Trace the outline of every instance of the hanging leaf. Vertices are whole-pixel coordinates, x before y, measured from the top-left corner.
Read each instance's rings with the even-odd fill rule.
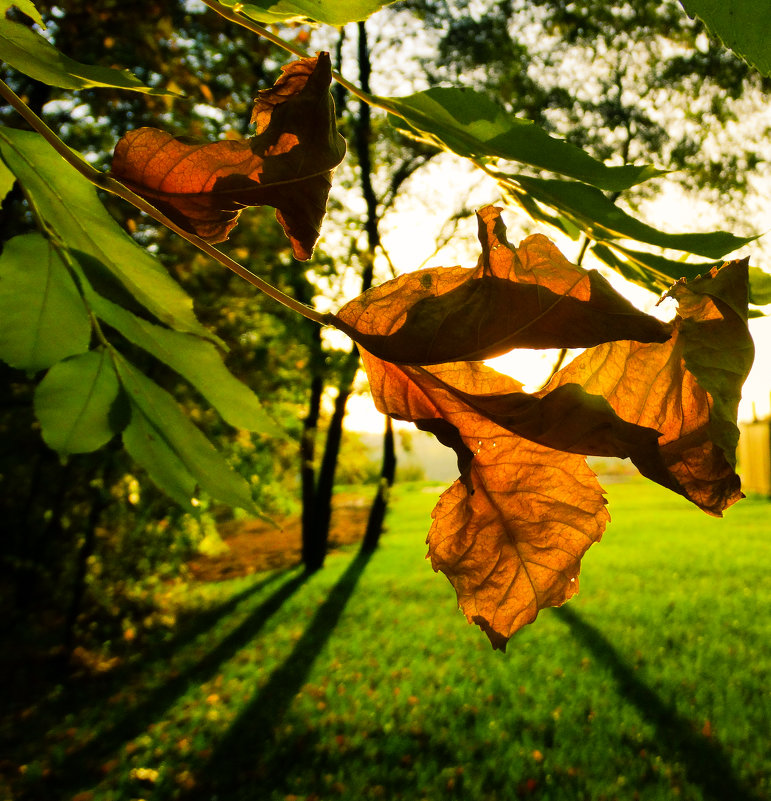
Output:
[[[457,591],[459,604],[469,620],[481,626],[495,648],[504,649],[507,640],[521,627],[533,621],[541,608],[561,604],[577,592],[580,559],[591,544],[599,540],[609,517],[600,485],[582,456],[559,452],[527,440],[501,428],[460,400],[453,389],[472,395],[492,395],[522,390],[518,383],[479,363],[454,363],[427,368],[390,364],[362,351],[362,356],[377,409],[397,419],[414,421],[420,429],[434,433],[443,444],[456,450],[461,476],[442,496],[432,514],[433,522],[427,539],[433,569],[443,571]]]
[[[392,114],[391,123],[404,133],[467,158],[493,158],[514,161],[564,175],[606,190],[618,191],[643,182],[663,172],[651,166],[607,166],[565,141],[552,137],[533,122],[514,116],[483,94],[467,88],[433,88],[404,98],[378,97],[377,102]]]
[[[494,646],[501,648],[516,630],[534,619],[539,609],[564,602],[576,591],[580,560],[589,545],[600,538],[608,518],[601,489],[585,462],[585,455],[631,458],[643,474],[685,497],[716,516],[741,497],[734,456],[738,434],[736,416],[741,387],[752,363],[752,345],[747,328],[747,262],[738,260],[689,282],[679,281],[670,292],[680,308],[665,340],[636,342],[623,333],[623,314],[612,339],[590,348],[557,373],[543,390],[528,395],[519,383],[477,362],[459,361],[429,366],[385,360],[360,347],[375,403],[380,411],[429,431],[456,454],[461,478],[440,498],[429,535],[429,554],[435,569],[442,570],[455,586],[463,612],[484,629]],[[384,298],[397,296],[402,284],[390,281],[390,292],[365,294],[337,313],[358,342],[381,344],[380,331],[391,327]],[[505,245],[497,209],[484,209],[480,214],[490,239],[484,239],[482,264],[511,260],[513,251]],[[422,272],[412,290],[438,282],[447,271],[440,268]],[[553,275],[552,260],[529,260],[535,274]],[[476,329],[469,327],[466,353],[479,347]],[[598,314],[592,316],[600,338],[609,321]],[[453,336],[439,324],[439,333],[426,329],[434,339]],[[568,296],[577,283],[565,279],[560,290]],[[416,352],[428,352],[435,346],[416,343]],[[412,307],[402,305],[402,323]],[[630,330],[640,321],[629,315]]]
[[[364,20],[394,0],[325,0],[321,3],[316,0],[260,0],[244,3],[233,0],[220,0],[221,5],[238,11],[244,15],[259,22],[276,23],[291,21],[307,21],[318,22],[339,27],[351,22]]]
[[[690,17],[698,16],[712,33],[721,39],[724,44],[766,76],[771,76],[771,18],[767,4],[752,2],[745,0],[680,0]]]
[[[345,155],[345,142],[336,130],[333,100],[329,92],[331,68],[328,54],[322,53],[317,58],[300,60],[287,65],[273,88],[259,93],[251,121],[256,124],[256,135],[243,141],[194,142],[158,129],[142,128],[125,135],[116,145],[112,168],[113,175],[158,208],[181,227],[211,243],[226,240],[244,207],[266,205],[275,206],[277,217],[291,243],[296,259],[308,259],[318,238],[333,171]]]
[[[65,265],[46,239],[36,232],[15,237],[4,244],[0,262],[0,357],[11,366],[20,369],[35,371],[48,367],[65,358],[88,350],[91,334],[91,323],[88,312],[76,286]]]
[[[159,262],[135,242],[120,228],[101,203],[93,186],[73,168],[37,133],[0,127],[0,155],[19,181],[33,208],[60,244],[70,250],[85,254],[109,273],[113,281],[119,283],[131,297],[157,319],[178,330],[190,332],[219,343],[219,339],[200,324],[193,313],[192,300],[169,275]]]
[[[644,223],[629,215],[597,189],[578,182],[553,179],[543,179],[520,175],[505,176],[500,175],[503,187],[519,195],[524,190],[531,198],[559,211],[588,233],[595,240],[631,239],[660,247],[683,251],[714,259],[718,259],[752,241],[758,237],[738,237],[723,231],[704,233],[666,233]]]
[[[253,503],[249,486],[243,477],[236,473],[198,428],[185,416],[170,394],[157,385],[127,361],[116,355],[115,362],[121,384],[131,403],[131,418],[123,433],[123,442],[127,451],[147,472],[151,479],[185,509],[193,511],[192,499],[197,486],[218,501],[259,514]]]
[[[105,445],[126,424],[125,413],[126,409],[119,404],[121,389],[108,349],[99,348],[53,365],[36,389],[34,397],[35,414],[40,424],[42,436],[47,445],[62,454],[91,452]]]
[[[506,239],[506,230],[498,209],[488,205],[477,214],[482,252],[477,268],[435,268],[409,273],[370,290],[341,309],[334,323],[370,352],[383,359],[404,364],[431,364],[464,360],[482,360],[503,354],[514,348],[581,348],[616,339],[633,339],[644,342],[668,340],[670,327],[643,313],[618,294],[598,272],[572,265],[544,235],[530,236],[516,249]]]
[[[36,80],[52,86],[73,90],[107,87],[135,91],[153,95],[171,95],[177,93],[144,85],[138,78],[128,71],[83,64],[72,59],[58,51],[50,42],[26,25],[7,18],[6,13],[11,6],[16,6],[42,26],[42,18],[30,2],[2,0],[0,4],[0,59],[19,71]]]
[[[210,343],[192,335],[171,330],[142,319],[124,308],[90,291],[87,296],[89,303],[98,317],[123,335],[129,341],[145,350],[170,367],[189,382],[220,414],[225,421],[235,427],[272,436],[284,435],[275,422],[268,416],[256,395],[227,369],[217,349]]]

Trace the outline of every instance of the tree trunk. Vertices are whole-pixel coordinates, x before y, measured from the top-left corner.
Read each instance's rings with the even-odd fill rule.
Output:
[[[308,560],[304,562],[307,571],[315,571],[323,566],[328,544],[335,476],[342,438],[346,406],[352,390],[353,382],[358,365],[358,354],[354,350],[344,365],[332,416],[327,431],[324,451],[316,483],[311,534],[311,552]]]
[[[315,569],[318,561],[317,547],[315,541],[316,532],[314,524],[315,508],[315,472],[314,465],[316,436],[320,412],[320,404],[323,391],[323,377],[317,373],[311,381],[308,413],[304,421],[302,437],[300,445],[302,506],[302,560],[305,567],[309,572]]]
[[[383,441],[383,458],[380,479],[377,493],[370,510],[366,531],[361,547],[362,552],[371,553],[377,548],[382,530],[391,489],[394,483],[396,464],[395,442],[392,421],[389,416],[385,416],[385,429]]]

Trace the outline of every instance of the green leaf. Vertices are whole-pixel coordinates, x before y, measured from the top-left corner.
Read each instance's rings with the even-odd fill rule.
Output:
[[[673,260],[651,253],[632,250],[614,243],[612,247],[596,243],[592,248],[593,254],[604,263],[617,271],[626,278],[656,293],[667,290],[674,281],[684,278],[689,281],[708,273],[714,268],[721,265],[722,261],[696,263]],[[749,267],[749,301],[757,305],[765,305],[771,303],[771,275],[756,267]]]
[[[767,0],[680,0],[690,17],[698,16],[710,31],[722,41],[724,45],[732,50],[764,75],[771,76],[771,11]]]
[[[283,435],[277,425],[267,414],[254,393],[227,369],[218,351],[212,344],[192,335],[168,329],[142,319],[123,308],[101,297],[95,293],[90,292],[87,296],[90,305],[99,318],[118,331],[131,342],[147,351],[169,366],[196,388],[227,422],[236,427],[273,436]]]
[[[640,183],[663,172],[651,166],[627,166],[609,167],[594,159],[582,150],[564,141],[552,137],[531,121],[515,117],[483,94],[466,88],[434,88],[404,98],[377,98],[378,103],[395,115],[390,122],[405,133],[465,157],[481,159],[492,157],[515,161],[568,176],[603,189],[618,191]]]
[[[673,283],[683,277],[690,280],[708,272],[715,266],[719,266],[721,262],[692,263],[669,259],[652,253],[636,251],[614,243],[611,248],[604,244],[594,244],[591,252],[604,263],[617,271],[624,277],[656,293],[660,293],[669,289]]]
[[[757,305],[764,305],[771,304],[771,274],[768,273],[756,267],[749,267],[750,290],[749,295],[750,302]]]
[[[121,428],[120,410],[117,401],[120,396],[120,385],[109,352],[103,347],[58,363],[48,371],[36,389],[34,397],[34,407],[46,445],[61,453],[84,453],[96,450],[108,442]]]
[[[91,324],[88,312],[77,288],[64,263],[46,239],[36,232],[15,237],[6,243],[0,260],[0,357],[14,368],[36,371],[48,367],[65,358],[88,350],[91,333]]]
[[[158,261],[136,243],[120,228],[101,203],[93,186],[63,159],[37,133],[0,127],[0,155],[20,182],[34,210],[61,245],[72,251],[81,251],[104,265],[132,296],[155,317],[172,328],[193,333],[219,343],[218,339],[199,323],[193,312],[192,300],[168,274]]]
[[[15,177],[13,174],[1,160],[0,163],[0,204],[2,204],[8,194],[11,190],[15,182]]]
[[[42,28],[46,28],[45,24],[39,11],[30,0],[0,0],[0,16],[5,17],[9,9],[14,6],[24,14],[29,17]]]
[[[256,512],[249,487],[245,479],[233,470],[211,443],[183,413],[171,395],[152,381],[122,357],[117,356],[115,362],[121,383],[131,402],[131,419],[123,434],[123,442],[128,453],[145,469],[152,480],[178,503],[189,510],[193,508],[191,500],[197,485],[215,499],[232,506]]]
[[[517,175],[500,178],[510,191],[518,191],[510,185],[512,180],[532,198],[560,212],[572,220],[596,240],[630,239],[661,247],[692,253],[717,260],[758,237],[738,237],[723,231],[707,233],[666,233],[644,223],[629,215],[598,190],[582,183],[552,179],[542,179]]]
[[[259,0],[255,2],[242,3],[237,0],[221,0],[221,5],[239,11],[244,15],[259,22],[268,23],[285,22],[291,20],[308,20],[335,26],[342,26],[349,22],[364,20],[394,0],[322,0]]]
[[[145,86],[138,78],[128,71],[82,64],[62,54],[42,36],[22,23],[15,22],[5,17],[5,12],[10,5],[19,5],[20,9],[31,16],[29,3],[23,4],[3,2],[4,8],[0,7],[0,59],[31,78],[49,85],[72,90],[79,90],[100,87],[110,87],[156,95],[168,95],[174,93]]]

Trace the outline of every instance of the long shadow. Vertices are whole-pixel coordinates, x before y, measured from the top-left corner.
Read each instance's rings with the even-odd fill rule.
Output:
[[[77,715],[87,708],[96,706],[129,684],[141,681],[141,677],[150,675],[173,655],[210,630],[223,618],[232,614],[239,605],[286,574],[282,571],[276,571],[234,595],[226,601],[203,612],[183,616],[177,623],[175,632],[168,640],[148,648],[141,653],[141,661],[128,662],[104,676],[95,678],[73,677],[62,672],[61,665],[52,669],[45,682],[40,684],[35,695],[25,698],[19,692],[14,699],[15,706],[20,709],[32,707],[34,714],[24,719],[25,739],[33,744],[49,729],[51,719],[58,719],[68,715]],[[57,685],[61,685],[64,691],[49,702],[41,701]]]
[[[561,607],[555,611],[559,618],[570,627],[573,633],[595,656],[609,667],[621,695],[636,706],[643,716],[654,725],[656,734],[655,747],[658,752],[667,753],[685,767],[688,780],[701,788],[705,798],[721,801],[761,801],[761,799],[736,776],[732,764],[720,744],[704,737],[694,731],[692,723],[681,715],[638,677],[630,666],[601,632],[568,607]]]
[[[206,653],[204,657],[146,696],[141,702],[130,708],[114,724],[99,732],[98,738],[80,749],[71,751],[52,778],[60,792],[76,790],[89,781],[97,767],[127,742],[146,730],[149,724],[162,718],[165,711],[187,692],[190,687],[200,685],[213,677],[224,663],[255,638],[268,621],[281,607],[307,580],[307,574],[299,573],[282,585],[214,648]]]
[[[201,801],[217,797],[223,799],[250,798],[243,792],[254,786],[255,800],[266,792],[265,773],[286,776],[285,766],[263,764],[261,759],[265,744],[272,740],[274,729],[281,720],[310,673],[316,658],[335,628],[372,554],[359,552],[345,571],[317,611],[290,654],[246,707],[216,747],[206,763],[198,768],[197,787],[184,797],[185,801]]]

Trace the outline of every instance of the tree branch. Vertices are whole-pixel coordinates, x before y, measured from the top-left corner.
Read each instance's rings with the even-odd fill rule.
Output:
[[[312,308],[301,303],[277,289],[246,268],[199,237],[184,230],[143,198],[109,175],[98,170],[89,164],[77,153],[68,147],[43,120],[34,113],[4,82],[0,79],[0,95],[24,118],[26,122],[50,144],[58,154],[92,184],[123,199],[182,237],[225,267],[235,273],[272,299],[312,321],[323,325],[328,324],[328,317]]]

